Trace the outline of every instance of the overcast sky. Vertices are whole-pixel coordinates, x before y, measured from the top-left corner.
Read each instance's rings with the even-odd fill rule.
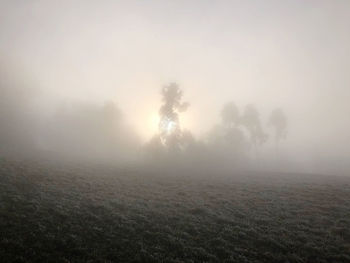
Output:
[[[287,1],[270,0],[220,1],[199,0],[171,1],[43,0],[0,0],[0,55],[3,63],[10,63],[25,72],[41,89],[41,102],[43,109],[52,110],[54,105],[78,100],[99,103],[109,100],[115,101],[124,112],[125,117],[146,141],[157,128],[155,119],[160,103],[159,91],[162,85],[172,81],[178,82],[184,91],[184,98],[192,104],[182,118],[182,126],[191,130],[198,136],[203,136],[212,125],[219,122],[219,113],[223,104],[232,99],[240,108],[249,103],[254,103],[265,117],[275,107],[283,107],[290,119],[289,146],[298,152],[321,153],[332,158],[349,158],[350,132],[350,33],[350,1],[333,0]]]

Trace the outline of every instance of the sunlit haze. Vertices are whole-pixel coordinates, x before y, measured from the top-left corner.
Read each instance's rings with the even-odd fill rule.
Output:
[[[212,126],[220,122],[220,110],[227,101],[233,101],[240,107],[253,103],[261,113],[264,126],[268,114],[274,107],[282,107],[287,114],[290,124],[285,147],[286,151],[297,156],[304,155],[310,160],[319,158],[345,161],[350,156],[349,145],[350,122],[349,117],[350,78],[347,71],[350,65],[350,36],[348,32],[350,25],[350,1],[342,1],[204,1],[10,1],[2,0],[0,8],[0,45],[1,63],[21,77],[26,76],[32,85],[40,88],[36,101],[42,113],[53,114],[56,108],[76,103],[93,103],[101,105],[106,101],[113,101],[121,110],[124,118],[145,143],[158,131],[160,96],[160,88],[170,82],[177,82],[183,91],[183,99],[191,103],[189,109],[180,116],[182,128],[189,130],[199,138],[205,138]]]
[[[38,262],[209,263],[235,262],[250,263],[269,263],[350,262],[350,0],[0,0],[0,261],[21,263]]]

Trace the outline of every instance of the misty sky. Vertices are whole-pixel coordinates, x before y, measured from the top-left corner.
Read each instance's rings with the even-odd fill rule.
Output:
[[[350,0],[280,1],[276,0],[224,1],[116,1],[20,0],[0,0],[0,56],[2,64],[11,65],[25,75],[41,89],[39,103],[41,108],[50,112],[58,105],[75,101],[101,103],[112,99],[122,109],[127,120],[146,141],[157,129],[156,116],[160,103],[160,87],[168,82],[177,81],[184,90],[184,99],[191,103],[189,110],[182,118],[182,126],[191,130],[198,136],[204,136],[211,126],[219,122],[219,113],[223,104],[232,99],[240,108],[249,103],[254,103],[265,117],[275,106],[284,108],[290,120],[288,146],[296,152],[317,153],[328,157],[347,159],[350,155],[350,116],[350,73]]]

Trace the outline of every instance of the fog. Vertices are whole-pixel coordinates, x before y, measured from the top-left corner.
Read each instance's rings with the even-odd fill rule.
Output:
[[[0,0],[0,134],[1,154],[11,153],[29,155],[35,154],[89,162],[107,162],[119,165],[156,167],[216,169],[260,169],[328,174],[348,174],[350,151],[349,86],[350,48],[350,1],[344,1],[207,1],[11,1]],[[270,123],[271,113],[279,108],[286,118],[286,131],[277,132]],[[170,102],[161,90],[176,83],[181,95],[176,103]],[[225,117],[225,105],[231,104],[229,115]]]

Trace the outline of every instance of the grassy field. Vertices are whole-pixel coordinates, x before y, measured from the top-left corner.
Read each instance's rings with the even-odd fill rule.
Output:
[[[0,164],[0,262],[7,262],[350,262],[350,177],[282,174],[233,173],[229,175],[179,175],[134,171],[103,167],[93,167],[49,163],[12,161],[1,159]]]

